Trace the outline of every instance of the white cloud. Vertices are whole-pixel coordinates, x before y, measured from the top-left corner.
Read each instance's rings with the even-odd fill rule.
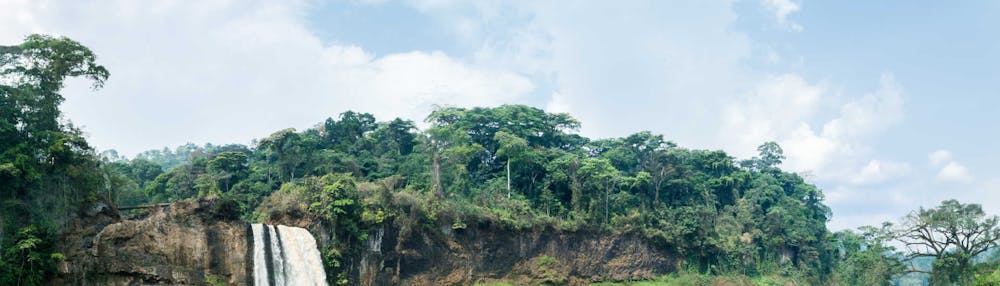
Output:
[[[938,179],[945,181],[964,183],[971,183],[973,180],[973,176],[969,172],[966,167],[954,161],[952,161],[943,166],[938,173]]]
[[[383,121],[398,116],[421,121],[435,104],[466,106],[515,102],[535,88],[531,80],[514,72],[479,66],[443,53],[418,51],[376,56],[357,46],[324,43],[306,27],[301,16],[308,5],[298,2],[245,1],[235,2],[164,2],[154,5],[137,5],[127,1],[98,3],[32,1],[5,3],[4,8],[16,5],[15,9],[0,9],[0,38],[13,44],[33,32],[52,32],[71,37],[90,47],[112,74],[105,88],[92,93],[83,82],[71,82],[64,93],[68,99],[62,107],[68,117],[90,134],[90,141],[99,148],[116,148],[124,154],[132,154],[147,149],[178,145],[186,142],[247,143],[251,139],[290,126],[305,128],[348,109],[374,113]]]
[[[904,102],[901,89],[890,74],[885,74],[881,77],[879,89],[842,104],[836,117],[821,124],[819,130],[814,123],[824,107],[824,95],[828,93],[822,84],[810,84],[796,74],[764,77],[753,91],[745,95],[743,99],[727,106],[724,110],[725,125],[720,131],[720,138],[738,157],[750,157],[753,153],[753,147],[760,143],[773,140],[781,144],[787,157],[784,166],[794,171],[815,173],[821,181],[846,182],[857,184],[878,182],[906,174],[908,164],[871,159],[869,140],[902,120]]]
[[[748,157],[753,154],[752,148],[763,142],[782,139],[789,134],[796,133],[809,128],[804,122],[808,121],[816,112],[821,96],[824,92],[823,87],[811,85],[799,76],[795,74],[785,74],[774,76],[768,76],[759,81],[753,91],[741,100],[728,105],[723,109],[724,125],[719,135],[729,141],[736,140],[731,143],[732,147],[743,146],[734,150],[737,156]]]
[[[884,161],[875,159],[871,159],[850,181],[854,184],[869,184],[882,182],[892,178],[900,177],[908,174],[912,170],[909,164],[902,162]]]
[[[823,124],[822,131],[817,134],[810,134],[808,129],[795,135],[807,138],[818,137],[817,141],[823,141],[826,145],[831,147],[824,148],[828,152],[819,152],[820,155],[807,155],[802,153],[811,151],[809,147],[804,147],[799,160],[791,156],[789,160],[793,167],[798,164],[803,167],[817,168],[812,171],[827,173],[832,176],[842,176],[846,172],[842,169],[849,168],[859,160],[867,156],[870,148],[867,143],[872,137],[901,121],[903,117],[903,106],[902,91],[894,80],[891,74],[882,74],[879,89],[847,103],[840,108],[839,116]],[[792,137],[791,142],[800,139]]]
[[[904,117],[903,91],[890,74],[881,75],[879,89],[861,96],[848,97],[846,102],[837,102],[824,83],[813,84],[794,74],[762,78],[753,90],[725,108],[726,125],[720,133],[720,139],[728,146],[727,150],[745,158],[753,153],[752,147],[769,140],[775,140],[783,147],[787,159],[782,166],[788,170],[814,175],[808,180],[817,183],[826,190],[827,202],[836,212],[829,226],[834,230],[888,220],[917,203],[911,194],[917,186],[903,186],[915,170],[905,161],[874,158],[871,143],[881,133],[899,123]],[[825,116],[832,116],[831,120],[820,120]]]
[[[791,0],[762,0],[761,4],[767,9],[774,13],[774,16],[778,24],[782,25],[794,31],[800,31],[803,29],[801,25],[787,20],[789,14],[799,11],[799,5]]]
[[[780,21],[784,21],[788,14],[795,12],[799,10],[798,4],[790,0],[763,0],[762,4],[769,9],[773,10],[776,18]]]
[[[46,10],[48,5],[38,5],[30,0],[4,0],[0,2],[0,42],[4,45],[8,45],[12,43],[18,43],[24,39],[27,34],[36,33],[44,33],[45,31],[40,25],[35,13]]]
[[[829,163],[829,159],[844,148],[844,144],[832,138],[822,136],[816,133],[807,123],[801,122],[799,126],[793,132],[783,135],[778,142],[783,146],[787,159],[784,164],[788,169],[800,172],[809,172],[814,174],[818,174],[822,178],[828,178],[833,176],[832,172],[825,167]]]
[[[743,60],[750,55],[751,44],[745,35],[731,28],[737,18],[730,1],[695,1],[680,6],[666,1],[632,1],[611,3],[515,2],[458,2],[446,1],[415,1],[412,5],[446,23],[462,23],[449,26],[453,35],[469,45],[474,64],[491,68],[517,71],[535,80],[537,87],[531,103],[537,106],[549,106],[571,114],[583,123],[581,131],[585,136],[598,137],[623,136],[643,129],[663,133],[688,146],[708,147],[714,145],[713,134],[687,124],[664,124],[668,122],[698,122],[700,126],[717,127],[720,121],[713,107],[722,105],[747,83]],[[623,100],[638,104],[622,104]]]
[[[887,221],[895,221],[920,204],[928,205],[927,196],[918,196],[913,193],[920,186],[909,182],[895,183],[874,186],[852,185],[842,185],[823,190],[826,194],[826,203],[834,208],[833,216],[828,224],[828,228],[834,231],[854,228],[864,225],[875,225]]]
[[[835,138],[864,138],[876,134],[901,121],[903,117],[903,101],[902,91],[891,74],[886,73],[881,76],[879,89],[873,93],[867,94],[858,100],[847,103],[841,109],[841,116],[823,125],[823,136]]]
[[[387,119],[397,116],[419,120],[426,116],[435,104],[445,104],[459,106],[487,106],[505,102],[511,102],[533,90],[534,86],[530,80],[511,72],[485,70],[466,65],[440,52],[413,52],[390,55],[376,59],[362,52],[350,51],[344,52],[340,47],[333,47],[328,54],[331,62],[331,76],[329,80],[335,85],[344,87],[337,90],[345,101],[342,102],[344,106],[352,109],[371,112],[380,118]],[[344,58],[350,59],[345,63]]]
[[[693,126],[719,126],[721,121],[713,107],[722,105],[745,83],[741,60],[750,54],[750,44],[745,35],[729,30],[736,17],[728,3],[699,1],[680,9],[669,8],[670,3],[646,2],[570,5],[555,2],[533,8],[536,16],[533,24],[549,37],[536,42],[548,43],[550,54],[536,59],[550,62],[557,91],[566,97],[562,105],[583,122],[582,130],[586,135],[599,137],[618,136],[641,130],[650,130],[666,134],[690,146],[711,146],[711,133]],[[584,28],[579,23],[580,18],[595,19]],[[624,99],[637,104],[620,104]]]
[[[952,160],[952,155],[950,151],[941,149],[943,150],[938,150],[928,154],[928,159],[931,166],[937,167],[943,165],[943,164]]]
[[[966,167],[954,160],[951,152],[945,149],[941,149],[930,153],[927,156],[929,164],[937,169],[937,179],[944,182],[970,183],[975,180]]]

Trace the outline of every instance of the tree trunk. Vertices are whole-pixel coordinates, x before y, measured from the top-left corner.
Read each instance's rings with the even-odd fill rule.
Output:
[[[69,204],[68,200],[65,180],[65,176],[60,176],[59,184],[60,192],[62,197],[63,203],[63,214],[65,218],[70,216],[69,208]],[[60,221],[60,229],[64,229],[66,226],[64,221]]]
[[[666,180],[666,176],[667,170],[666,168],[661,168],[657,178],[654,179],[655,183],[654,184],[654,207],[658,206],[659,196],[660,191],[664,181]]]
[[[574,213],[579,214],[580,208],[580,202],[582,194],[581,193],[581,184],[579,181],[579,179],[574,176],[571,183],[571,202],[573,209]]]
[[[653,189],[654,195],[654,199],[653,208],[655,208],[659,205],[658,204],[660,189],[660,184],[662,184],[658,181],[655,185],[654,183],[654,191]]]
[[[5,226],[4,223],[4,218],[5,212],[1,207],[0,209],[0,253],[3,253],[3,249],[4,231]]]
[[[511,186],[510,161],[508,158],[506,166],[507,178],[507,198],[510,199],[511,195]]]
[[[440,166],[439,159],[438,150],[434,149],[432,156],[432,172],[434,183],[434,187],[435,195],[439,198],[443,198],[443,193],[441,184],[440,173]]]
[[[604,223],[608,223],[609,217],[609,202],[610,186],[606,185],[605,190],[605,218]]]
[[[267,176],[268,184],[269,186],[273,185],[273,172],[272,167],[267,167]],[[270,158],[270,154],[268,153],[265,160],[268,164],[269,163],[271,162]]]
[[[531,177],[531,181],[528,187],[528,188],[525,189],[528,191],[533,193],[531,194],[535,194],[537,195],[539,193],[534,192],[535,188],[534,187],[536,180],[536,176],[533,174]]]

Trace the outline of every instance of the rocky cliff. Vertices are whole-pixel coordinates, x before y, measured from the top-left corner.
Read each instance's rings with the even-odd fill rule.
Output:
[[[553,230],[511,231],[487,225],[458,229],[442,226],[436,229],[421,229],[401,233],[398,225],[390,221],[368,231],[368,239],[347,254],[346,261],[350,266],[349,282],[362,285],[469,285],[486,282],[508,282],[517,285],[583,285],[598,281],[621,281],[650,279],[675,271],[677,263],[674,255],[651,245],[636,235],[607,233],[596,231],[563,231]],[[285,216],[267,223],[291,225],[312,229],[320,243],[328,243],[332,236],[325,224],[293,216]]]
[[[413,285],[467,285],[482,282],[506,281],[521,285],[583,285],[596,281],[613,281],[650,279],[672,271],[675,264],[671,256],[651,246],[638,237],[622,234],[598,234],[591,232],[531,231],[525,232],[514,232],[485,228],[450,230],[435,232],[414,232],[408,235],[398,236],[394,228],[388,227],[375,230],[369,237],[366,248],[357,262],[358,281],[365,285],[385,285],[399,283]]]
[[[554,230],[514,231],[483,225],[459,229],[444,227],[401,232],[399,226],[390,221],[369,230],[368,239],[355,244],[344,258],[350,270],[347,277],[351,284],[370,285],[467,285],[482,282],[505,281],[520,285],[582,285],[593,281],[649,279],[673,271],[676,264],[673,256],[633,235],[580,231],[571,232]],[[189,200],[174,203],[167,207],[152,209],[141,218],[125,219],[119,217],[116,210],[104,206],[80,217],[64,238],[64,252],[69,257],[61,269],[63,275],[50,284],[57,285],[204,285],[211,284],[248,285],[252,274],[252,261],[248,249],[252,243],[247,223],[226,215],[226,206],[211,200]],[[295,216],[288,216],[267,223],[304,227],[311,230],[320,244],[330,243],[333,235],[326,223]]]
[[[150,209],[140,220],[121,219],[114,210],[109,209],[91,214],[82,214],[70,232],[64,236],[64,251],[68,257],[61,270],[63,276],[53,281],[53,285],[205,285],[211,283],[223,283],[231,285],[247,285],[250,278],[248,268],[252,265],[248,253],[248,224],[226,215],[225,207],[212,200],[187,200],[174,203],[167,207]]]

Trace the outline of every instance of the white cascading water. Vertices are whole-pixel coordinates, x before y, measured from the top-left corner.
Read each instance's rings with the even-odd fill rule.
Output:
[[[253,240],[253,278],[255,286],[327,285],[325,272],[322,265],[320,254],[313,236],[305,229],[295,227],[252,224]]]
[[[264,246],[263,241],[263,224],[252,224],[251,226],[253,238],[253,270],[254,286],[260,286],[269,285],[267,273],[268,273]]]

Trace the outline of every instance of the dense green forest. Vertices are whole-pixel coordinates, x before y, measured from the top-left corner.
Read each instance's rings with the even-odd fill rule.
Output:
[[[681,272],[703,275],[779,276],[810,284],[886,285],[907,272],[929,272],[933,284],[999,283],[997,265],[982,259],[1000,238],[996,216],[987,216],[978,205],[947,201],[933,209],[918,209],[898,223],[833,233],[825,227],[832,214],[823,201],[823,192],[797,175],[778,168],[784,158],[781,147],[771,141],[758,146],[759,156],[740,161],[722,151],[685,149],[657,134],[641,132],[620,138],[588,139],[575,133],[581,123],[567,114],[555,114],[521,104],[474,108],[440,107],[427,116],[425,131],[407,119],[377,119],[369,113],[347,111],[305,130],[282,129],[248,145],[189,145],[145,152],[129,160],[111,151],[98,153],[59,111],[62,84],[67,77],[85,77],[98,89],[110,75],[89,49],[70,39],[33,35],[17,46],[0,46],[0,200],[0,285],[39,285],[54,273],[54,264],[63,258],[52,243],[74,213],[91,204],[131,205],[210,197],[228,214],[250,222],[291,214],[326,220],[336,225],[336,242],[322,247],[331,282],[344,283],[342,256],[366,238],[368,228],[391,221],[409,231],[446,225],[452,228],[491,227],[520,231],[566,231],[625,232],[639,235],[681,258]],[[911,262],[920,257],[933,257],[933,270],[915,267]]]

